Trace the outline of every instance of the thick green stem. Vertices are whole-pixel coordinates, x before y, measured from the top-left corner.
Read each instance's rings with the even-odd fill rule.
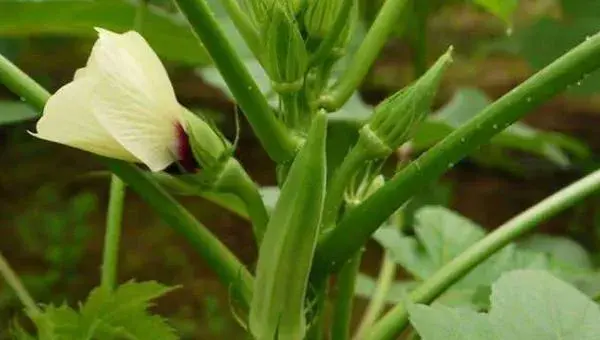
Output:
[[[409,295],[410,301],[414,303],[430,303],[476,266],[520,236],[531,230],[542,222],[571,206],[600,189],[600,169],[550,196],[507,222],[442,267]],[[392,339],[404,329],[408,321],[408,315],[404,304],[398,304],[381,319],[371,330],[367,339],[372,340]]]
[[[277,119],[267,100],[252,77],[220,27],[205,0],[174,0],[191,25],[193,30],[199,38],[211,57],[233,95],[264,148],[273,160],[280,163],[293,159],[297,150],[298,143],[291,132]]]
[[[118,256],[122,223],[125,193],[125,184],[116,176],[112,175],[111,180],[105,237],[104,244],[103,259],[101,269],[101,287],[108,292],[112,292],[116,285],[117,280]]]
[[[242,10],[237,0],[222,0],[221,2],[228,13],[237,30],[244,39],[250,49],[256,58],[260,61],[263,54],[262,52],[263,48],[259,34],[257,30],[246,13]]]
[[[36,109],[41,111],[50,95],[47,91],[31,78],[24,73],[10,61],[0,54],[0,81],[10,90],[14,93],[20,96],[22,100],[26,101]]]
[[[334,86],[329,93],[324,94],[320,100],[322,107],[330,111],[335,111],[341,107],[351,96],[365,77],[376,58],[385,44],[390,34],[397,24],[399,18],[406,7],[408,0],[386,0],[365,38],[348,67],[339,80]]]
[[[41,315],[41,310],[37,307],[35,302],[22,283],[19,278],[16,274],[12,269],[9,264],[6,260],[0,252],[0,273],[3,277],[7,283],[14,291],[17,296],[21,302],[25,307],[29,315],[34,320],[36,316]]]
[[[353,339],[357,340],[361,340],[365,338],[368,331],[382,312],[386,304],[386,298],[395,278],[396,270],[396,265],[390,254],[386,252],[382,258],[382,262],[375,290],[373,294],[355,334]]]
[[[99,159],[114,173],[142,197],[171,227],[184,236],[192,246],[208,263],[224,284],[230,286],[234,294],[242,299],[243,303],[248,306],[251,298],[253,281],[252,276],[240,261],[211,233],[182,206],[146,174],[135,166],[121,161],[99,157]],[[9,61],[0,55],[0,81],[28,102],[36,109],[42,111],[45,104],[50,94],[38,84]]]
[[[474,118],[448,136],[406,167],[360,205],[344,216],[336,228],[331,232],[318,245],[313,266],[313,276],[326,274],[334,271],[366,243],[372,233],[390,216],[416,193],[449,169],[458,161],[486,142],[491,138],[538,106],[566,88],[600,67],[600,34],[596,34],[575,48],[490,105]]]
[[[355,288],[357,275],[359,271],[360,264],[362,256],[362,251],[360,251],[352,257],[351,260],[344,265],[337,278],[336,286],[335,303],[333,311],[333,317],[331,329],[331,340],[346,340],[350,339],[350,329]]]

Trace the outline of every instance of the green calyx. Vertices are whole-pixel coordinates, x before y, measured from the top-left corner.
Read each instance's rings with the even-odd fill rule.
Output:
[[[249,329],[256,340],[293,340],[304,339],[307,326],[305,315],[306,310],[305,299],[313,256],[322,215],[325,190],[326,166],[325,152],[327,120],[325,114],[317,114],[310,128],[307,139],[292,164],[283,184],[280,197],[269,220],[259,252],[254,289],[249,318]]]
[[[396,149],[410,138],[411,134],[422,120],[426,117],[430,110],[431,105],[441,81],[442,75],[452,61],[452,46],[448,51],[438,59],[434,65],[420,78],[413,84],[401,90],[388,98],[376,107],[373,117],[366,126],[369,126],[373,133],[391,149]]]
[[[231,147],[227,141],[207,122],[187,109],[183,109],[183,115],[185,123],[185,129],[194,158],[203,169],[208,172],[212,172],[213,169],[220,168],[231,154]]]
[[[369,123],[366,123],[359,131],[359,138],[356,147],[364,150],[366,157],[365,161],[372,159],[381,159],[387,157],[393,150],[386,141],[381,138],[373,129]]]

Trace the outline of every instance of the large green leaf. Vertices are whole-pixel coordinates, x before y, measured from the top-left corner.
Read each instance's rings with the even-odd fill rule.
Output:
[[[518,243],[519,247],[534,251],[548,255],[551,264],[558,271],[567,275],[577,275],[583,272],[589,272],[593,271],[592,261],[588,252],[579,244],[567,238],[545,235],[534,235]]]
[[[543,271],[519,270],[504,274],[492,287],[491,310],[487,314],[461,309],[454,309],[438,305],[431,306],[419,305],[410,306],[409,310],[411,322],[423,340],[530,340],[535,339],[554,340],[588,340],[597,339],[600,332],[600,308],[591,300],[576,289]]]
[[[482,227],[450,210],[442,207],[427,206],[418,210],[415,214],[414,236],[407,236],[400,234],[396,228],[386,227],[381,228],[373,235],[374,239],[390,252],[396,262],[419,280],[425,280],[448,262],[485,236],[485,231]],[[504,249],[474,270],[471,275],[462,280],[479,284],[491,284],[507,268],[513,269],[512,264],[518,263],[517,258],[525,257],[527,262],[532,263],[540,261],[539,257],[523,250],[517,250],[513,245]]]
[[[12,37],[52,35],[59,36],[94,37],[96,33],[93,27],[101,27],[120,32],[132,29],[136,10],[135,2],[110,0],[64,0],[30,1],[6,0],[0,2],[0,36]],[[151,5],[144,18],[142,33],[152,47],[164,58],[194,65],[211,63],[207,55],[183,18],[169,13]]]
[[[473,308],[487,308],[490,285],[506,272],[517,269],[540,269],[549,270],[585,289],[591,295],[597,293],[600,286],[597,276],[589,263],[589,257],[582,248],[564,239],[554,238],[550,241],[529,241],[520,245],[510,244],[473,269],[470,273],[453,285],[438,301],[446,305],[463,306]],[[450,261],[485,236],[485,230],[471,221],[445,208],[432,206],[422,208],[415,213],[414,237],[403,235],[395,228],[389,226],[381,228],[374,234],[374,239],[390,253],[395,261],[419,281],[425,280]],[[388,301],[396,301],[397,297],[388,296]]]
[[[37,118],[39,115],[29,106],[24,103],[11,101],[0,101],[0,126],[10,124],[17,123]]]
[[[173,289],[155,282],[151,281],[138,283],[134,282],[128,282],[116,288],[114,292],[109,292],[102,288],[96,288],[91,292],[86,301],[77,311],[66,305],[55,307],[51,305],[43,308],[43,314],[34,317],[34,321],[38,329],[38,336],[40,340],[78,339],[129,339],[133,340],[160,339],[168,340],[178,338],[173,330],[164,319],[147,311],[150,305],[150,301],[167,293]]]

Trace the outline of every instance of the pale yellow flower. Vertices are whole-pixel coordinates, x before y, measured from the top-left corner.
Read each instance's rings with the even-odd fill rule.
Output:
[[[86,66],[75,73],[74,80],[61,88],[48,100],[41,119],[37,123],[36,137],[87,151],[104,156],[147,165],[153,171],[161,171],[180,158],[181,151],[187,142],[184,129],[183,107],[178,103],[167,74],[159,59],[141,35],[132,31],[120,34],[103,29],[97,29],[99,37],[94,45]]]

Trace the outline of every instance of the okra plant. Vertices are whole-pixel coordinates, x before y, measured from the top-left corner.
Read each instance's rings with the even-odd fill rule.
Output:
[[[400,150],[410,149],[429,114],[442,79],[454,60],[451,46],[413,82],[381,102],[366,115],[352,116],[353,106],[348,104],[400,19],[411,14],[408,0],[388,0],[383,3],[357,47],[350,51],[362,17],[357,0],[221,0],[222,5],[268,80],[265,92],[216,19],[207,0],[173,0],[215,67],[234,102],[276,167],[278,187],[273,204],[264,199],[260,189],[235,156],[237,141],[227,139],[209,119],[179,104],[165,68],[140,31],[115,32],[99,27],[86,65],[75,72],[73,79],[52,95],[5,58],[0,57],[0,80],[41,114],[31,135],[37,138],[94,153],[112,174],[100,284],[79,307],[36,304],[6,261],[0,256],[0,272],[25,306],[25,312],[35,326],[35,333],[15,324],[13,335],[19,339],[175,339],[179,337],[166,320],[149,312],[150,300],[174,289],[155,282],[116,282],[120,233],[125,191],[131,189],[141,196],[166,223],[184,237],[228,289],[238,322],[252,338],[260,340],[364,339],[378,340],[399,338],[410,323],[422,339],[592,339],[600,337],[600,307],[589,297],[572,287],[582,275],[568,274],[543,254],[522,250],[513,242],[538,224],[595,192],[600,186],[600,171],[593,172],[528,209],[487,235],[481,227],[443,208],[427,207],[416,211],[414,236],[403,232],[406,203],[455,164],[546,101],[600,67],[600,35],[591,36],[452,131],[417,157],[403,159],[391,177],[384,165]],[[245,265],[175,198],[182,193],[206,198],[249,220],[258,250],[256,265]],[[360,288],[366,277],[359,273],[360,258],[371,236],[385,248],[380,275],[369,293]],[[384,314],[398,266],[416,278],[403,284],[402,294]],[[354,295],[366,294],[371,300],[359,324],[352,324]],[[350,120],[352,143],[338,143],[330,131]],[[478,4],[504,14],[514,8],[515,0],[505,7],[497,1],[477,0]],[[462,305],[446,302],[451,292],[463,291]],[[449,234],[444,225],[455,225],[456,235]],[[139,18],[143,19],[146,6],[139,4]]]

